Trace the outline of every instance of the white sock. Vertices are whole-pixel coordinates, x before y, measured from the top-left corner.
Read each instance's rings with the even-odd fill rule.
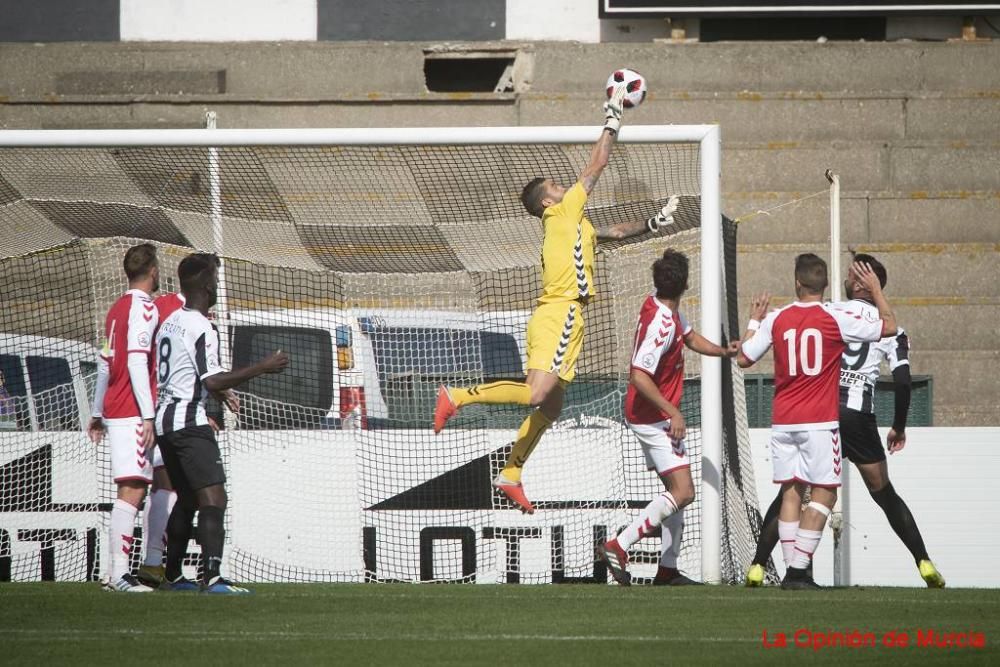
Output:
[[[787,568],[791,562],[794,555],[794,549],[796,537],[799,525],[799,521],[791,522],[786,522],[779,519],[778,524],[778,532],[784,563]]]
[[[122,499],[116,499],[113,504],[109,529],[109,538],[111,563],[110,574],[110,582],[116,582],[125,574],[130,572],[129,558],[134,539],[133,534],[135,519],[139,509]]]
[[[666,519],[661,524],[662,541],[661,546],[661,557],[658,566],[676,569],[681,542],[684,524],[684,510],[681,508]]]
[[[166,543],[166,526],[171,511],[176,500],[176,493],[170,490],[160,489],[151,494],[147,502],[147,508],[145,513],[144,536],[144,541],[146,545],[144,565],[149,566],[163,566],[163,554]]]
[[[813,555],[817,548],[822,536],[823,532],[799,528],[797,532],[794,547],[794,556],[789,567],[804,569],[808,567]]]
[[[617,540],[622,549],[627,550],[640,539],[651,532],[668,517],[677,511],[677,505],[673,497],[668,491],[664,491],[651,501],[639,514],[634,521],[617,536]]]

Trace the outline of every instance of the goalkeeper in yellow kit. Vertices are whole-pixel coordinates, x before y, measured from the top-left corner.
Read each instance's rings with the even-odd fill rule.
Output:
[[[546,178],[535,178],[523,188],[521,200],[528,212],[541,219],[543,228],[542,259],[543,292],[527,327],[527,376],[525,382],[500,381],[468,388],[439,388],[434,417],[435,434],[440,432],[461,407],[468,404],[518,404],[537,408],[523,421],[506,465],[492,483],[524,512],[531,514],[534,510],[521,485],[522,468],[543,434],[561,413],[565,386],[574,378],[576,362],[582,348],[585,306],[595,293],[593,275],[595,247],[598,234],[583,213],[587,198],[607,164],[621,124],[625,87],[619,86],[604,106],[606,118],[604,128],[592,151],[588,164],[572,187],[561,186]],[[678,200],[674,195],[659,214],[648,220],[615,225],[600,237],[619,239],[651,231],[670,223]]]

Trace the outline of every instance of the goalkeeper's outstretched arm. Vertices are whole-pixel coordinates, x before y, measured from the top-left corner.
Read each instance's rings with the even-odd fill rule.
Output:
[[[597,181],[607,166],[612,148],[616,140],[623,116],[625,85],[618,87],[604,106],[605,116],[605,123],[600,137],[593,148],[587,165],[580,174],[578,180],[588,195],[591,193]]]
[[[677,208],[680,198],[676,195],[672,195],[668,200],[665,206],[655,215],[645,220],[617,224],[606,230],[597,231],[598,240],[614,240],[627,238],[648,232],[657,233],[661,228],[674,224],[674,219],[673,215]]]

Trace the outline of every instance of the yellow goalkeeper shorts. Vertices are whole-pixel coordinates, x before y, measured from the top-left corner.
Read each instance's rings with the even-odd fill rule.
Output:
[[[536,309],[527,325],[527,368],[556,374],[565,382],[571,381],[576,373],[576,362],[582,348],[584,329],[583,309],[580,303],[576,301],[540,304]]]

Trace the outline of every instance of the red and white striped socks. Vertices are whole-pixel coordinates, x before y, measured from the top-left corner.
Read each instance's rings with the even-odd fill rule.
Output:
[[[794,547],[794,555],[788,566],[800,569],[805,569],[808,567],[821,539],[822,535],[821,531],[810,530],[799,528],[797,532]]]
[[[815,501],[808,503],[807,511],[811,510],[823,516],[818,530],[812,530],[799,528],[795,534],[794,554],[788,565],[802,570],[808,567],[822,537],[822,530],[831,513],[831,509]]]
[[[616,539],[621,548],[627,551],[632,545],[651,532],[667,518],[677,511],[677,504],[669,491],[664,491],[651,501],[639,514],[634,521],[619,534]]]
[[[799,523],[798,521],[790,522],[786,522],[778,519],[778,534],[784,562],[786,568],[791,562],[794,555],[794,549]]]
[[[133,535],[135,519],[139,509],[122,499],[116,499],[113,504],[110,519],[109,534],[110,556],[110,581],[113,583],[131,571],[129,560],[134,539]]]

